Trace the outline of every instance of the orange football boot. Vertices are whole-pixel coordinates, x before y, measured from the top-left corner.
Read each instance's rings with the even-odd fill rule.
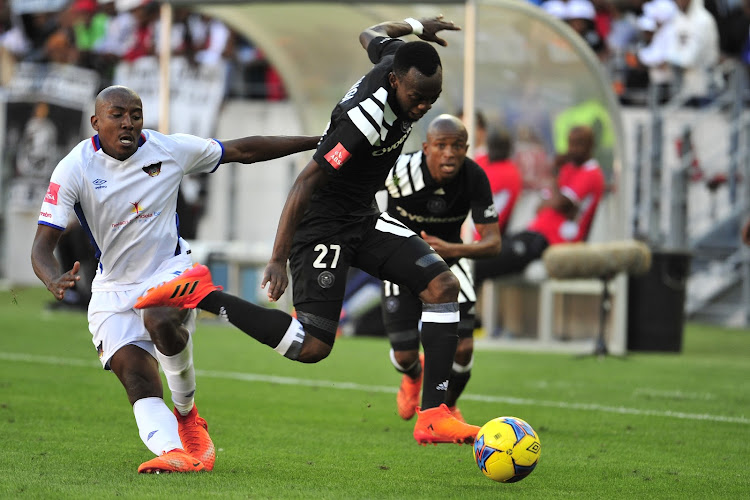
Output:
[[[176,408],[173,411],[177,419],[178,425],[178,432],[182,443],[185,449],[190,455],[203,463],[205,470],[210,471],[213,469],[215,460],[215,448],[207,430],[207,422],[198,413],[197,407],[194,405],[190,412],[186,416],[182,416]]]
[[[153,473],[190,472],[198,472],[204,470],[204,466],[202,462],[194,458],[181,449],[174,449],[172,450],[141,464],[138,469],[138,473]]]
[[[196,307],[200,301],[213,291],[219,291],[223,288],[212,283],[210,271],[206,265],[194,264],[194,266],[171,280],[160,284],[148,290],[145,295],[139,297],[135,305],[135,309],[141,309],[155,307],[172,307],[184,309],[191,309]]]
[[[420,408],[417,408],[417,420],[413,434],[416,441],[420,444],[425,445],[429,443],[435,444],[440,443],[451,443],[468,444],[473,443],[475,437],[479,431],[480,427],[461,422],[451,415],[451,412],[445,404],[441,404],[440,406],[422,411]]]
[[[460,410],[457,406],[452,406],[448,408],[452,416],[458,420],[463,423],[466,423],[466,420],[464,419]]]
[[[422,370],[416,380],[405,374],[403,375],[397,397],[397,406],[400,417],[405,420],[409,420],[414,416],[419,403],[420,394],[422,385],[424,364],[424,355],[420,352],[419,360],[422,366]]]

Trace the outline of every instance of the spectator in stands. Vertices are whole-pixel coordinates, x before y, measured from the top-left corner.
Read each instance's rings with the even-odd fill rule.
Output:
[[[71,10],[74,17],[72,25],[75,46],[79,53],[79,65],[93,69],[99,69],[99,48],[106,38],[110,17],[102,8],[100,12],[100,4],[95,0],[76,0],[72,5]]]
[[[596,29],[595,23],[596,11],[594,5],[588,0],[568,0],[565,4],[565,8],[563,18],[567,24],[583,38],[595,54],[602,60],[606,59],[608,55],[608,48],[603,38]]]
[[[656,24],[654,32],[649,44],[639,49],[637,53],[638,61],[644,66],[648,68],[649,81],[651,85],[656,87],[658,94],[657,98],[660,102],[669,99],[673,93],[672,88],[674,81],[674,74],[668,60],[667,55],[674,36],[672,21],[677,14],[677,8],[672,0],[653,0],[643,5],[644,17],[651,20]]]
[[[498,223],[501,235],[505,234],[516,202],[522,189],[522,178],[518,168],[511,158],[512,146],[511,134],[505,129],[494,125],[489,131],[487,137],[488,155],[476,159],[476,163],[480,165],[485,172],[489,181],[490,189],[498,216]]]
[[[739,58],[748,41],[750,30],[750,2],[739,0],[704,0],[705,7],[713,16],[716,21],[719,37],[719,45],[721,54],[726,57],[735,58]]]
[[[678,11],[672,22],[672,36],[666,54],[667,61],[675,67],[681,76],[681,89],[690,99],[689,104],[701,106],[711,100],[719,85],[715,72],[716,66],[719,61],[719,41],[716,21],[703,5],[703,0],[676,0]]]
[[[525,230],[504,239],[500,254],[497,257],[475,261],[475,282],[478,287],[484,279],[510,274],[522,272],[530,262],[541,257],[545,249],[550,245],[566,242],[577,242],[586,240],[597,207],[605,189],[605,179],[597,161],[592,156],[594,145],[594,132],[589,126],[577,126],[570,131],[568,143],[568,152],[558,157],[559,170],[556,185],[542,193],[542,200],[535,217]]]
[[[532,125],[520,125],[517,129],[514,147],[513,160],[521,173],[523,189],[530,189],[537,190],[554,185],[555,176],[552,170],[553,166],[551,159],[539,135]]]
[[[156,43],[155,38],[156,34],[155,25],[159,12],[157,3],[150,0],[127,0],[121,3],[121,7],[117,10],[128,10],[133,17],[134,25],[122,57],[124,61],[132,62],[141,57],[154,55],[156,50]]]

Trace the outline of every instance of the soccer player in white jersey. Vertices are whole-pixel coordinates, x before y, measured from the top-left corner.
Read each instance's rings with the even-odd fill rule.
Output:
[[[134,309],[135,300],[148,289],[179,274],[192,265],[188,243],[179,237],[176,204],[181,179],[185,174],[215,171],[219,164],[231,162],[251,163],[280,157],[314,148],[320,137],[272,137],[252,136],[224,142],[182,134],[165,135],[151,130],[143,130],[143,111],[140,97],[128,87],[112,86],[101,91],[97,98],[91,124],[97,135],[78,144],[55,168],[41,209],[31,257],[35,273],[59,301],[80,278],[78,262],[61,274],[60,266],[53,253],[71,212],[75,213],[94,244],[99,262],[88,313],[89,327],[103,367],[115,373],[125,389],[133,410],[141,439],[157,457],[142,464],[137,471],[143,473],[213,470],[215,451],[204,419],[199,416],[194,402],[195,384],[191,336],[195,328],[195,312],[170,308]],[[165,374],[175,408],[172,413],[164,402],[159,363]]]

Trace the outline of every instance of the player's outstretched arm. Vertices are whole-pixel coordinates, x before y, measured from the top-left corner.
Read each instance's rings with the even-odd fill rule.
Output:
[[[480,236],[480,240],[476,242],[466,244],[460,243],[448,242],[438,237],[428,234],[424,231],[421,231],[420,235],[439,255],[445,259],[452,258],[480,258],[493,257],[499,253],[501,246],[501,241],[498,223],[492,223],[490,224],[477,224],[476,229]]]
[[[284,292],[288,284],[288,279],[286,271],[286,265],[291,251],[292,241],[297,228],[306,210],[314,191],[326,183],[328,179],[328,174],[318,164],[315,160],[311,160],[296,179],[289,193],[280,217],[271,258],[265,269],[261,284],[261,288],[268,286],[267,294],[270,301],[277,301]]]
[[[224,149],[223,163],[239,162],[248,164],[282,157],[299,152],[315,149],[321,136],[250,136],[222,142]]]
[[[66,290],[73,287],[80,278],[78,274],[80,267],[80,262],[76,261],[72,269],[60,275],[59,264],[54,255],[54,250],[62,234],[61,230],[43,224],[39,224],[32,246],[31,258],[33,269],[35,273],[57,300],[62,300]]]
[[[450,21],[443,21],[443,16],[441,15],[431,18],[425,18],[418,20],[412,18],[402,21],[391,21],[382,23],[368,28],[361,33],[359,39],[364,49],[367,50],[370,43],[374,38],[384,36],[395,38],[411,34],[414,34],[423,40],[436,43],[442,46],[446,46],[447,42],[443,39],[436,36],[436,33],[445,30],[456,31],[462,29]]]

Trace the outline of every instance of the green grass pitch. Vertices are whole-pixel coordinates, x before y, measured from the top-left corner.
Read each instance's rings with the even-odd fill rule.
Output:
[[[477,351],[472,378],[460,405],[465,418],[479,425],[497,416],[510,415],[526,419],[541,436],[541,463],[529,477],[516,484],[499,484],[486,479],[475,466],[471,446],[445,445],[421,447],[412,439],[413,422],[400,421],[395,410],[395,394],[399,379],[388,359],[388,344],[383,338],[339,338],[330,357],[315,366],[291,362],[231,327],[201,320],[194,340],[198,384],[197,403],[218,449],[214,472],[189,475],[137,475],[137,465],[153,456],[140,441],[130,405],[115,376],[100,369],[83,313],[49,312],[43,306],[53,298],[42,288],[0,291],[0,498],[300,498],[304,499],[407,498],[626,499],[750,498],[750,332],[688,324],[682,354],[633,353],[624,359],[494,351]]]

